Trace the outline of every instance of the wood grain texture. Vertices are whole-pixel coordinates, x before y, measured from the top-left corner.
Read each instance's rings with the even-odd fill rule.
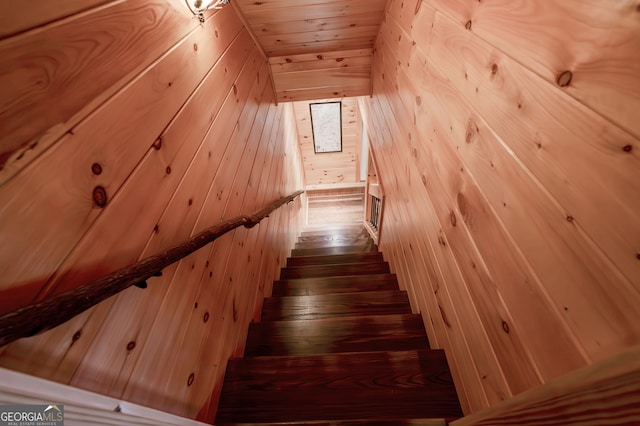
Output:
[[[310,185],[323,184],[340,184],[357,183],[356,158],[360,155],[357,151],[358,142],[357,133],[358,114],[357,103],[355,99],[342,99],[341,117],[342,121],[342,152],[330,153],[315,153],[309,102],[294,102],[298,137],[304,166],[306,184]],[[313,102],[324,102],[336,101],[340,99],[324,99]]]
[[[55,5],[47,0],[32,1],[27,8],[20,7],[19,3],[13,2],[4,2],[0,4],[0,39],[49,23],[104,4],[117,1],[115,0],[74,0],[61,2]]]
[[[385,315],[381,316],[366,316],[349,318],[263,322],[250,325],[244,356],[271,356],[316,354],[338,352],[357,352],[425,349],[429,347],[421,317],[417,315]]]
[[[61,141],[32,163],[12,180],[0,188],[0,197],[5,201],[0,209],[4,260],[0,288],[26,287],[24,292],[11,291],[11,298],[4,298],[2,305],[3,311],[25,305],[45,285],[79,240],[104,212],[132,218],[144,213],[150,214],[137,230],[146,239],[155,225],[156,215],[166,198],[160,197],[152,209],[145,211],[145,196],[135,195],[130,200],[114,203],[121,188],[128,188],[123,193],[131,195],[131,187],[126,184],[134,169],[140,172],[133,179],[156,179],[165,184],[168,194],[174,188],[184,167],[189,164],[195,145],[187,145],[180,151],[181,146],[166,140],[164,146],[168,157],[163,157],[154,147],[163,130],[222,53],[211,36],[219,30],[224,44],[230,43],[241,28],[238,22],[230,19],[233,15],[227,12],[219,14],[200,30],[181,42],[151,69],[145,70],[133,84],[113,98],[96,113],[79,125]],[[104,266],[100,252],[81,250],[74,269],[69,264],[62,266],[65,272],[81,269],[94,275],[69,279],[68,289],[79,283],[116,269],[140,253],[142,241],[136,237],[120,254],[125,258],[120,265]],[[105,190],[105,207],[100,209],[91,195],[99,186]],[[92,244],[100,243],[102,235],[94,233],[94,238],[82,242]],[[96,229],[106,230],[105,220],[111,221],[107,216]],[[175,160],[176,175],[171,176],[171,160]],[[50,285],[42,289],[40,296],[46,296]],[[50,176],[56,176],[55,184],[49,185]],[[200,54],[193,48],[194,44],[201,46]],[[209,51],[212,56],[202,55],[202,50]],[[102,250],[110,247],[104,244]]]
[[[568,3],[533,4],[511,11],[512,4],[427,1],[406,2],[391,0],[374,51],[374,98],[367,103],[367,129],[380,164],[379,177],[386,189],[385,226],[388,234],[379,241],[401,283],[406,283],[409,298],[430,315],[424,320],[431,342],[449,351],[453,377],[463,390],[461,400],[467,412],[474,412],[597,360],[611,356],[638,342],[638,312],[636,225],[636,182],[632,182],[639,169],[635,154],[637,142],[621,114],[615,117],[605,112],[613,103],[623,102],[625,111],[635,111],[634,88],[621,96],[614,80],[616,60],[607,63],[595,79],[585,69],[624,50],[625,41],[636,38],[630,4],[599,6],[572,15]],[[561,88],[555,81],[562,71],[547,72],[553,60],[583,57],[582,81],[577,63],[558,66],[575,73],[569,85]],[[534,33],[544,32],[547,38],[564,38],[565,26],[577,29],[567,41],[574,49],[562,58],[560,50],[539,42]],[[591,40],[585,27],[608,28],[616,22],[618,33],[607,39]],[[599,92],[601,101],[587,100],[586,92]],[[535,52],[528,56],[528,45],[536,40]],[[550,29],[543,32],[535,15]],[[517,24],[528,15],[521,33]],[[633,62],[634,53],[624,54]],[[616,48],[606,52],[605,44]]]
[[[272,296],[288,296],[311,295],[342,293],[348,293],[364,291],[394,290],[398,289],[397,277],[393,274],[376,274],[374,275],[357,275],[337,277],[321,277],[283,280],[281,279],[274,282]]]
[[[459,410],[455,398],[443,351],[395,351],[389,352],[350,353],[291,357],[257,357],[230,361],[225,384],[229,390],[224,393],[216,421],[224,423],[232,419],[236,421],[298,421],[302,418],[311,420],[336,419],[442,417],[454,416]]]
[[[179,41],[198,27],[181,0],[162,1],[150,0],[142,2],[113,2],[105,7],[93,9],[87,14],[78,14],[47,27],[45,31],[34,30],[0,41],[0,52],[3,65],[0,77],[0,90],[5,101],[0,109],[0,165],[3,183],[54,144],[60,144],[62,137]]]
[[[333,294],[293,297],[273,297],[265,299],[262,315],[262,321],[313,319],[335,317],[342,317],[358,315],[399,314],[407,314],[411,313],[406,293],[401,291],[383,291],[379,292],[350,293],[346,294]]]
[[[365,1],[360,0],[347,3],[331,1],[307,2],[239,2],[239,7],[247,18],[250,27],[266,53],[276,63],[283,59],[292,66],[272,66],[278,101],[293,101],[344,96],[358,96],[370,93],[370,54],[363,54],[373,46],[383,14],[384,1]],[[330,61],[330,57],[335,57],[336,61]]]
[[[388,263],[384,262],[377,262],[375,263],[352,263],[320,265],[290,266],[283,268],[280,275],[282,279],[310,278],[314,277],[331,276],[339,276],[363,274],[367,275],[372,274],[381,273],[385,274],[390,272]]]
[[[576,371],[542,386],[524,393],[502,404],[453,422],[452,426],[510,425],[514,424],[525,425],[564,425],[568,424],[589,426],[604,425],[632,425],[640,422],[640,408],[637,403],[637,396],[640,391],[640,348],[636,346],[630,349],[603,361]]]
[[[110,24],[145,33],[144,11],[165,11],[177,21],[161,33],[148,32],[156,45],[141,55],[136,41],[125,44],[123,57],[155,55],[146,69],[121,67],[114,56],[114,70],[126,85],[104,87],[97,96],[105,102],[102,106],[80,105],[93,113],[41,156],[32,161],[2,187],[3,226],[42,220],[39,211],[48,211],[51,235],[44,233],[29,241],[30,232],[4,234],[19,252],[21,246],[31,252],[22,266],[3,262],[1,267],[8,284],[7,296],[20,299],[36,297],[37,285],[19,294],[12,286],[30,278],[17,269],[31,269],[34,276],[52,276],[47,292],[56,293],[83,280],[157,252],[219,220],[229,219],[242,211],[259,209],[267,202],[304,186],[293,112],[290,106],[276,107],[268,80],[269,67],[230,8],[207,15],[203,26],[184,12],[184,4],[175,2],[175,16],[170,14],[173,3],[139,5],[140,13]],[[1,365],[192,418],[212,419],[227,358],[243,350],[243,336],[269,282],[276,278],[304,218],[300,201],[293,201],[252,229],[239,230],[174,266],[165,269],[162,277],[152,278],[147,289],[130,289],[39,337],[19,340],[0,350]],[[58,27],[65,27],[70,40],[82,37],[65,24],[86,22],[87,16],[94,16],[99,30],[99,8],[77,15],[38,29],[39,33],[55,35]],[[102,210],[93,204],[92,191],[98,184],[106,189],[107,203]],[[2,41],[4,47],[37,33],[30,31]],[[31,188],[30,201],[20,197],[16,188]],[[40,185],[46,175],[59,184]],[[174,32],[184,29],[183,23],[189,26],[178,38]],[[10,299],[2,297],[3,309]],[[62,202],[66,208],[51,207]],[[33,182],[21,187],[17,182]]]
[[[560,89],[638,138],[640,133],[636,110],[640,109],[640,83],[636,77],[640,72],[640,23],[636,1],[628,0],[612,3],[605,0],[573,1],[546,1],[520,2],[502,1],[485,4],[469,2],[434,0],[431,4],[439,10],[456,20],[458,24],[464,26],[467,21],[472,21],[472,32],[540,76],[551,86],[558,87],[558,78],[563,72],[570,71],[572,75],[571,82]]]

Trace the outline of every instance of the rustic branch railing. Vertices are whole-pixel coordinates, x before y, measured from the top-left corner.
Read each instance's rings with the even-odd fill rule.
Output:
[[[0,347],[20,338],[34,335],[50,329],[67,321],[104,300],[134,285],[145,288],[147,278],[159,275],[165,267],[183,258],[228,232],[240,226],[252,228],[272,212],[284,204],[292,201],[304,191],[299,191],[282,198],[250,216],[239,216],[220,223],[197,234],[190,239],[132,265],[90,282],[84,285],[39,303],[24,307],[0,317]]]

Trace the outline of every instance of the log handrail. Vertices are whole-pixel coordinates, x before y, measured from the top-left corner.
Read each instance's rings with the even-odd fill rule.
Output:
[[[176,262],[228,232],[240,226],[252,228],[272,212],[284,204],[292,201],[305,191],[300,190],[288,196],[283,197],[251,215],[243,215],[222,222],[204,230],[189,239],[162,252],[146,258],[134,264],[92,281],[86,284],[41,302],[24,307],[0,317],[0,347],[20,338],[38,334],[63,323],[108,298],[134,285],[145,288],[147,279],[159,275],[164,268]]]

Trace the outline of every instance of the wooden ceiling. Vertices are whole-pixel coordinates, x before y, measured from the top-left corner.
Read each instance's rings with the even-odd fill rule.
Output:
[[[370,94],[371,86],[371,59],[372,49],[382,21],[387,0],[233,0],[270,61],[276,94],[278,101],[293,101],[365,95]]]

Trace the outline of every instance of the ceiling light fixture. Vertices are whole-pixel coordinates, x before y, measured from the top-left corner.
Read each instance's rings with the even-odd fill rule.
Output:
[[[186,4],[194,15],[198,17],[201,22],[204,22],[204,17],[203,12],[207,10],[214,9],[221,9],[225,5],[229,4],[230,0],[185,0]]]

